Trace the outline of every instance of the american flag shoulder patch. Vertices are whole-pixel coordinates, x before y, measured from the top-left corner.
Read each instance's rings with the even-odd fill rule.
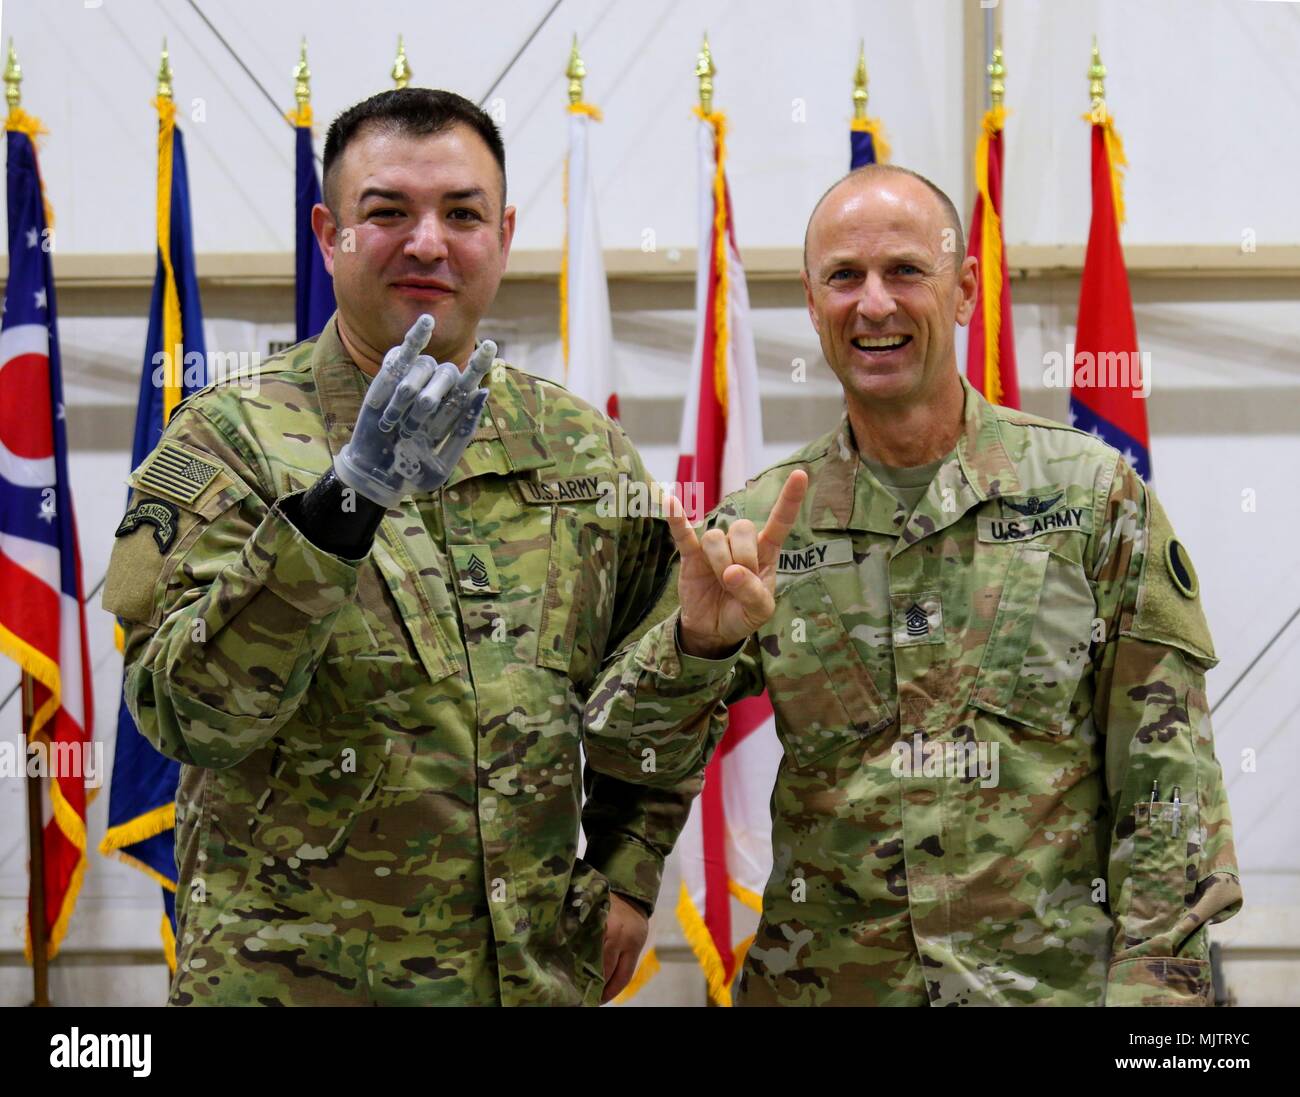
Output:
[[[148,458],[135,479],[135,486],[139,491],[155,494],[189,506],[195,502],[220,471],[220,466],[204,459],[176,443],[164,441],[160,444]]]

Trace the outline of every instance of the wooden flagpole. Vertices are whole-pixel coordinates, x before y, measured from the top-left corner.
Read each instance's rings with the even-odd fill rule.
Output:
[[[47,1008],[50,1004],[48,990],[48,945],[46,927],[42,792],[42,777],[32,775],[29,769],[27,779],[30,883],[28,917],[33,969],[33,1006]],[[31,726],[34,714],[34,681],[25,671],[22,676],[22,728],[23,750],[21,757],[26,758]]]

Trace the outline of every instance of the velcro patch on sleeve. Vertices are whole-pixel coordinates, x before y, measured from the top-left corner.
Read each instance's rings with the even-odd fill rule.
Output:
[[[192,505],[221,471],[221,466],[175,442],[163,441],[148,457],[133,482],[138,491],[168,499],[188,507]]]
[[[1166,514],[1154,492],[1147,490],[1147,534],[1135,614],[1127,633],[1138,638],[1178,648],[1195,656],[1206,665],[1212,667],[1217,661],[1210,633],[1199,597],[1199,582],[1187,550],[1176,537]]]

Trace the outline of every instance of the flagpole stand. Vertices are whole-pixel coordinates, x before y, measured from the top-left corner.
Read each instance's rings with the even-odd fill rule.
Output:
[[[33,1007],[50,1007],[48,991],[48,957],[45,909],[45,891],[42,802],[42,778],[29,773],[26,782],[27,789],[30,884],[28,922],[31,942],[33,973]],[[23,743],[22,757],[26,758],[26,751],[34,710],[33,681],[28,674],[22,673],[22,721],[21,732]]]

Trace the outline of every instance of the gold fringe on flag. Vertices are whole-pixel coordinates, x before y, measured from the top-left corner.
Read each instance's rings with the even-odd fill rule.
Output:
[[[977,144],[975,165],[976,183],[981,199],[981,232],[979,264],[982,287],[982,308],[984,324],[984,395],[991,404],[1000,404],[1003,396],[999,360],[1002,290],[1002,242],[1000,218],[992,200],[988,185],[990,144],[993,137],[1003,130],[1007,113],[1004,107],[992,107],[983,117],[981,133]]]
[[[727,416],[728,404],[727,356],[729,333],[729,253],[725,166],[725,142],[726,118],[723,112],[706,113],[697,105],[692,111],[713,128],[715,143],[715,170],[713,182],[713,193],[715,206],[714,233],[715,238],[713,262],[717,275],[718,291],[715,300],[714,380],[715,390],[723,416]]]
[[[159,114],[157,197],[157,245],[164,271],[163,314],[163,350],[165,367],[163,379],[163,422],[165,426],[181,400],[183,372],[183,331],[178,289],[170,252],[171,234],[171,197],[173,174],[173,143],[176,109],[174,100],[161,96],[152,100]],[[177,348],[182,349],[182,361],[175,361]]]
[[[732,1006],[732,1000],[722,961],[708,928],[691,898],[684,882],[680,890],[676,912],[687,942],[705,973],[709,1000],[719,1006]]]
[[[17,106],[12,106],[6,118],[5,130],[24,133],[28,136],[36,149],[39,137],[48,135],[49,131],[45,129],[40,119]],[[45,218],[47,228],[52,229],[54,225],[54,213],[41,178],[41,192]],[[37,167],[38,179],[40,176],[39,161]]]
[[[1103,129],[1103,135],[1110,173],[1112,194],[1117,224],[1122,225],[1125,220],[1125,208],[1123,194],[1123,171],[1128,165],[1121,138],[1114,124],[1113,116],[1103,104],[1100,108],[1083,115],[1083,119],[1093,125],[1100,125]]]

